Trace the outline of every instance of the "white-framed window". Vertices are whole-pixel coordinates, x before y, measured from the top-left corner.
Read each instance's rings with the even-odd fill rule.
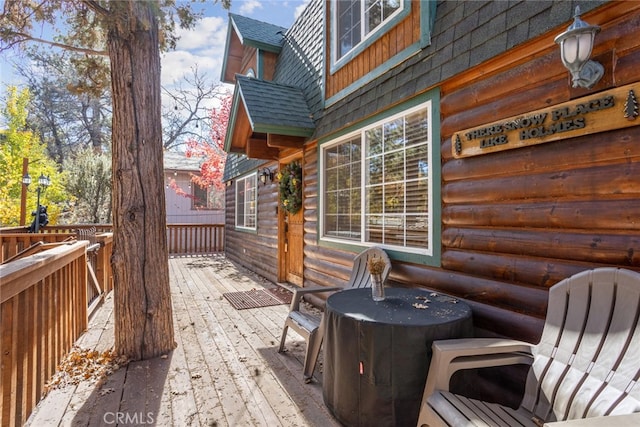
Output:
[[[332,0],[333,48],[335,55],[334,60],[338,61],[350,52],[377,31],[394,16],[400,13],[404,7],[404,0]]]
[[[255,230],[257,225],[257,173],[252,174],[236,180],[236,227]]]
[[[321,145],[321,205],[321,239],[327,241],[378,245],[402,252],[433,255],[434,197],[433,151],[440,146],[434,139],[432,119],[433,115],[432,99],[406,110],[389,116]]]

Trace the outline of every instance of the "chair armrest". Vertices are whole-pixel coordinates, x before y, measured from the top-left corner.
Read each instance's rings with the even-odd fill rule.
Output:
[[[298,311],[300,302],[303,296],[309,294],[324,292],[330,292],[342,290],[344,288],[338,287],[309,287],[305,288],[294,289],[289,311]]]
[[[532,364],[532,345],[523,341],[493,338],[470,338],[468,339],[458,339],[434,341],[432,346],[433,352],[424,392],[423,402],[436,390],[449,391],[449,383],[452,375],[459,370],[518,364]]]
[[[631,413],[633,414],[617,415],[605,416],[571,420],[554,422],[544,423],[544,427],[608,427],[612,426],[621,427],[634,427],[640,425],[640,413]]]

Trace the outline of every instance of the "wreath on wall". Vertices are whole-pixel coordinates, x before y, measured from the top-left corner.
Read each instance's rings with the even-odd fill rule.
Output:
[[[279,183],[279,194],[280,206],[288,212],[295,215],[302,207],[302,170],[300,164],[297,162],[292,162],[282,167],[277,176]]]

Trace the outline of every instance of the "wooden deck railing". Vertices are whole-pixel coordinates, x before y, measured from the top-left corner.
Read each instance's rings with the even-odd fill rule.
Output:
[[[38,243],[44,243],[43,249],[47,249],[47,244],[57,243],[74,240],[77,237],[75,233],[5,233],[0,233],[0,264],[4,263],[14,257],[39,252]],[[89,260],[90,260],[97,280],[104,294],[113,289],[113,277],[110,263],[113,241],[113,237],[112,233],[101,233],[95,235],[94,241],[101,245],[95,252],[91,252]],[[92,299],[91,290],[90,292],[90,299]],[[29,253],[30,248],[34,249]]]
[[[46,227],[42,233],[27,233],[25,226],[0,230],[0,322],[0,425],[22,425],[42,396],[45,384],[53,375],[59,362],[86,328],[88,317],[106,294],[113,289],[113,276],[110,263],[113,243],[113,234],[110,226],[99,226],[93,235],[93,225]],[[172,224],[166,227],[170,255],[202,255],[224,251],[224,224]],[[80,229],[91,230],[84,233],[76,233]]]
[[[23,425],[42,396],[46,382],[53,376],[60,361],[87,326],[87,295],[86,240],[62,245],[0,265],[0,409],[0,425]]]
[[[45,243],[55,243],[70,240],[76,235],[68,233],[27,233],[23,231],[14,231],[10,233],[6,232],[0,233],[0,263],[3,263],[7,260],[17,255],[31,246],[40,242]]]
[[[202,255],[224,252],[224,224],[167,224],[167,243],[170,256],[193,255]],[[78,230],[94,228],[98,234],[112,231],[111,224],[83,224],[79,225],[60,225],[44,227],[39,234],[28,234],[28,227],[16,227],[0,229],[0,242],[8,235],[19,238],[15,235],[23,236],[21,239],[32,243],[40,236],[39,240],[50,242],[60,241],[63,236],[75,236]],[[4,245],[0,254],[0,262],[8,257]],[[20,250],[25,247],[22,242]],[[33,237],[24,236],[26,234]]]
[[[169,253],[170,256],[192,255],[201,255],[224,252],[224,224],[169,224],[167,227],[167,238]]]
[[[76,230],[89,229],[94,229],[97,233],[112,232],[112,224],[69,224],[67,225],[48,225],[45,227],[40,228],[40,234],[54,234],[58,233],[75,234]],[[8,227],[0,228],[0,234],[23,233],[28,233],[29,227],[27,226],[17,226],[13,227]]]

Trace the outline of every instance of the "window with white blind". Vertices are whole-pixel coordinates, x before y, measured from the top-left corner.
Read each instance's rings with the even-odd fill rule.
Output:
[[[404,252],[432,255],[434,218],[433,212],[434,178],[432,171],[433,153],[440,146],[434,139],[432,128],[432,101],[427,101],[410,109],[375,122],[321,146],[322,194],[322,239],[327,240],[379,245]]]
[[[257,200],[257,174],[255,173],[236,180],[236,227],[254,230],[256,229]]]

